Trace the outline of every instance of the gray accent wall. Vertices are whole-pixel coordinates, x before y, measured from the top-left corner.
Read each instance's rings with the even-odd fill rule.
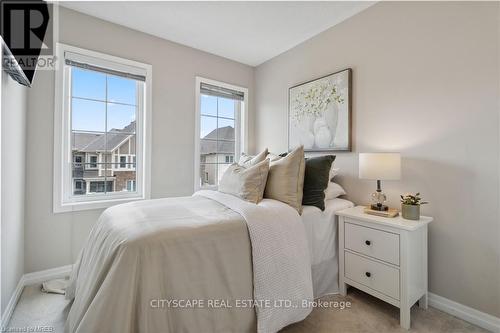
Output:
[[[423,207],[423,213],[436,218],[429,228],[429,288],[431,292],[487,313],[500,317],[499,126],[499,3],[380,2],[362,12],[257,67],[255,75],[256,99],[256,149],[269,147],[270,151],[281,152],[287,150],[287,93],[290,86],[349,67],[353,68],[353,153],[337,153],[336,165],[342,169],[338,181],[345,186],[350,199],[359,204],[368,203],[375,186],[374,182],[358,180],[357,152],[398,151],[402,153],[402,181],[382,182],[391,206],[398,207],[399,193],[420,191],[429,204]]]
[[[24,273],[24,226],[25,204],[25,169],[26,135],[27,89],[10,78],[3,70],[0,75],[2,80],[1,89],[2,98],[1,113],[1,279],[1,313],[3,313],[20,279]]]
[[[152,198],[192,195],[194,186],[195,90],[195,77],[200,76],[249,88],[250,131],[251,138],[253,131],[253,68],[230,60],[165,40],[61,7],[60,12],[60,42],[149,64],[153,66],[152,155]],[[56,214],[52,214],[53,162],[54,90],[55,76],[53,71],[38,71],[28,98],[29,102],[27,141],[27,191],[26,195],[25,268],[26,273],[52,268],[73,263],[89,233],[90,229],[103,210],[93,210]],[[251,150],[254,145],[249,141]]]

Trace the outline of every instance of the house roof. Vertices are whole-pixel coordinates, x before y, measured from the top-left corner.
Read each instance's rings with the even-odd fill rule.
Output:
[[[222,128],[215,129],[208,134],[201,140],[200,147],[200,153],[204,155],[208,154],[223,153],[230,154],[234,154],[235,148],[235,133],[234,128],[230,126],[220,127]],[[218,141],[218,147],[216,146]]]
[[[73,132],[72,149],[77,151],[84,152],[111,151],[116,149],[129,137],[135,133],[135,120],[122,129],[112,129],[106,133]]]
[[[72,149],[75,150],[81,150],[91,143],[93,141],[100,137],[101,134],[91,133],[73,132],[72,135]]]

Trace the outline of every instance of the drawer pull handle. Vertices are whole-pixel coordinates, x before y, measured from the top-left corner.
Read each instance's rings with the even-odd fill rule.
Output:
[[[370,246],[371,245],[371,241],[367,240],[365,242],[366,245]]]
[[[371,277],[371,273],[370,272],[366,272],[365,274],[367,277]]]

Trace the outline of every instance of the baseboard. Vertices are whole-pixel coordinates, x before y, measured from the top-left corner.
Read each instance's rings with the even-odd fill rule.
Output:
[[[49,280],[58,278],[62,278],[67,276],[71,273],[72,265],[68,265],[55,268],[31,273],[24,274],[20,279],[13,294],[10,299],[8,304],[2,315],[1,320],[1,327],[6,327],[10,319],[20,297],[25,286],[43,282]]]
[[[428,293],[428,299],[429,305],[437,309],[480,327],[495,333],[500,333],[500,318],[491,315],[469,307],[432,293]]]
[[[1,328],[6,327],[15,308],[23,290],[24,286],[24,274],[20,279],[2,315],[1,320]]]

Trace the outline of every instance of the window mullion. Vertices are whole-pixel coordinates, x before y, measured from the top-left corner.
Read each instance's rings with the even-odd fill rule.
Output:
[[[68,119],[64,125],[64,132],[69,135],[69,142],[66,141],[64,144],[68,145],[66,150],[63,144],[63,151],[68,155],[64,155],[72,162],[72,140],[74,140],[72,133],[72,127],[71,129],[72,119],[73,104],[72,93],[73,89],[72,82],[72,67],[64,67],[64,74],[67,74],[67,81],[62,89],[69,91],[63,91],[63,95],[64,99],[63,104],[63,109],[68,110]],[[73,190],[73,163],[66,163],[66,159],[64,159],[63,171],[63,191],[68,191],[68,193],[63,193],[63,198],[65,199],[72,194]],[[66,126],[68,126],[68,130],[66,130]],[[67,108],[65,107],[67,102]],[[65,138],[63,135],[63,141]],[[64,170],[66,168],[70,170]],[[85,159],[82,161],[85,162]]]
[[[103,152],[104,161],[105,163],[106,162],[106,154],[108,149],[108,143],[107,145],[108,136],[107,138],[108,130],[107,126],[108,124],[108,119],[107,121],[108,115],[108,74],[106,74],[105,77],[105,122],[104,127],[105,131],[104,136],[105,136],[104,145],[104,154]],[[104,193],[107,194],[107,175],[108,177],[107,171],[108,167],[107,163],[104,164]]]
[[[219,97],[217,97],[217,109],[216,128],[216,138],[215,157],[215,182],[218,186],[219,176],[219,163],[218,165],[219,159],[219,155],[218,151],[219,145]]]

